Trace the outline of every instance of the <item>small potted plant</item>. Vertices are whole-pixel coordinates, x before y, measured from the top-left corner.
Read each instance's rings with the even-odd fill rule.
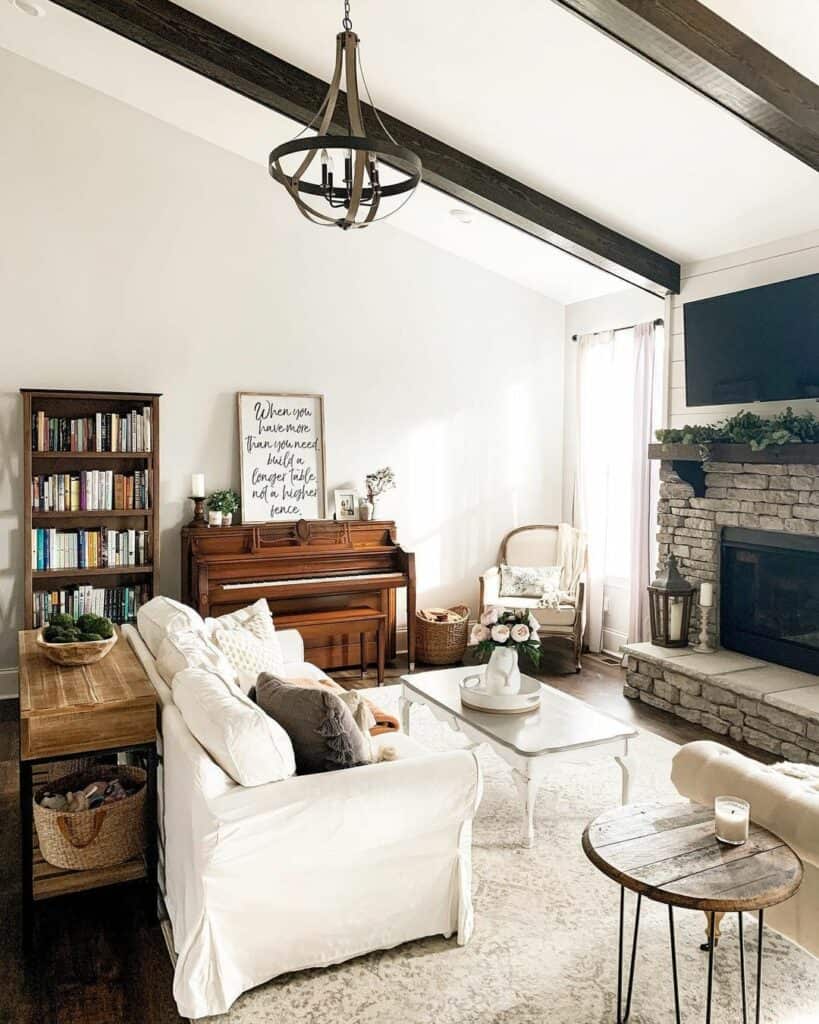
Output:
[[[384,467],[364,477],[365,479],[366,503],[362,503],[370,506],[369,513],[360,517],[376,519],[376,505],[380,496],[396,487],[395,475],[391,468]]]
[[[238,494],[231,489],[213,492],[209,497],[207,503],[209,514],[209,524],[213,526],[231,526],[233,515],[240,507],[240,499]]]

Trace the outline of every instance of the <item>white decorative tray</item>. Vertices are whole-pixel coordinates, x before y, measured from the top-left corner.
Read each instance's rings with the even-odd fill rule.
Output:
[[[513,694],[491,694],[482,689],[483,675],[478,674],[465,677],[460,684],[461,701],[464,706],[476,710],[497,714],[520,714],[539,708],[541,697],[541,684],[536,680],[521,676],[520,691]]]

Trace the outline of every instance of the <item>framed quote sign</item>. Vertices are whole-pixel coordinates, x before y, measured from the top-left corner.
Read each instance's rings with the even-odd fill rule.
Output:
[[[323,395],[238,393],[240,448],[242,517],[244,523],[299,519],[325,519],[325,460]]]

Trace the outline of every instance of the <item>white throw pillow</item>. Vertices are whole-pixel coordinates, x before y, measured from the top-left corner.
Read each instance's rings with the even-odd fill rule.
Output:
[[[207,631],[211,633],[218,629],[245,629],[262,641],[271,642],[275,637],[275,629],[272,616],[267,602],[263,597],[253,604],[216,618],[206,618],[205,623]]]
[[[186,669],[198,668],[216,673],[232,683],[236,683],[236,673],[230,662],[218,648],[204,634],[187,629],[181,629],[166,636],[160,644],[156,659],[156,669],[169,686],[177,674]]]
[[[236,682],[246,694],[255,683],[261,672],[267,672],[278,676],[282,675],[284,663],[278,638],[274,636],[271,640],[262,640],[244,628],[216,628],[211,634],[212,642],[226,658],[234,671]]]
[[[544,593],[556,590],[559,585],[562,570],[561,566],[527,567],[501,564],[499,597],[522,597],[541,598]]]
[[[291,741],[284,729],[244,695],[235,684],[215,673],[198,668],[187,668],[174,675],[172,686],[173,698],[189,730],[211,757],[234,781],[244,786],[257,786],[287,778],[295,774],[295,757]]]
[[[201,633],[205,632],[205,622],[195,610],[172,599],[158,595],[137,610],[137,627],[141,637],[153,656],[156,657],[162,640],[171,632],[186,629]]]

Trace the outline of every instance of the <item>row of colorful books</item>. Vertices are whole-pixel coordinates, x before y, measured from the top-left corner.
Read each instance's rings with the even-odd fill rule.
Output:
[[[33,476],[32,482],[32,510],[37,511],[91,511],[145,509],[149,508],[149,470],[136,470],[128,475],[97,469],[82,472]]]
[[[37,571],[113,567],[125,567],[149,564],[149,531],[129,529],[117,530],[102,527],[98,529],[59,530],[52,528],[32,528],[32,567]]]
[[[78,418],[62,417],[49,417],[42,410],[32,413],[32,450],[40,452],[150,452],[152,439],[151,406],[146,406],[139,410],[134,410],[125,414],[99,412],[93,415]]]
[[[93,587],[89,585],[75,585],[52,591],[36,591],[33,595],[33,626],[38,628],[47,624],[52,615],[68,613],[76,620],[80,615],[89,613],[104,616],[117,623],[134,621],[139,608],[151,599],[150,586],[145,584],[103,588]]]

